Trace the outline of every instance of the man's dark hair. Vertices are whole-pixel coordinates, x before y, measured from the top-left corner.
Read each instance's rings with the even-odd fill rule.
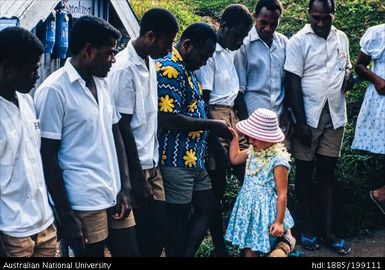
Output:
[[[33,58],[40,56],[44,52],[44,47],[40,40],[32,33],[25,29],[18,27],[10,27],[3,29],[0,33],[0,63],[7,60],[13,65],[18,67],[22,66],[25,62],[29,61]]]
[[[157,37],[163,35],[167,35],[175,34],[179,31],[179,27],[176,19],[173,13],[165,9],[161,8],[153,8],[144,13],[140,23],[140,36],[142,36],[149,31],[153,31]]]
[[[213,41],[213,43],[217,43],[217,35],[215,31],[209,24],[205,23],[194,23],[190,25],[184,30],[184,31],[181,36],[180,41],[183,41],[187,39],[191,40],[192,43],[195,47],[201,45],[205,44],[206,41],[209,40]]]
[[[69,39],[69,49],[73,55],[77,55],[81,50],[85,44],[90,43],[97,48],[107,45],[110,37],[117,40],[122,36],[119,31],[106,21],[100,18],[93,16],[88,15],[81,17],[74,23],[70,32]]]
[[[329,12],[334,13],[335,13],[335,0],[316,0],[318,1],[323,3],[328,7],[329,11]],[[310,0],[309,3],[308,9],[311,10],[311,8],[312,8],[315,1],[315,0]]]
[[[245,26],[250,26],[253,24],[253,20],[248,8],[241,4],[233,4],[231,5],[230,5],[223,11],[220,22],[221,24],[226,23],[226,25],[230,28],[234,27],[240,24],[244,25]]]
[[[263,7],[271,11],[279,10],[282,15],[283,9],[282,3],[278,0],[259,0],[256,5],[255,9],[255,13],[257,16]]]

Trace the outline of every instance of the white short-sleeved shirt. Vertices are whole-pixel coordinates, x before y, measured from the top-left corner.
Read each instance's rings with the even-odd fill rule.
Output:
[[[283,103],[285,92],[283,80],[284,80],[284,69],[286,44],[288,39],[282,34],[275,32],[273,35],[273,41],[270,47],[260,38],[255,27],[250,30],[248,35],[244,40],[244,45],[235,53],[235,66],[238,74],[241,91],[245,91],[245,102],[250,115],[256,108],[265,108],[273,111],[279,116],[283,110]]]
[[[0,231],[8,235],[15,237],[24,237],[39,233],[44,230],[52,224],[54,220],[52,209],[48,202],[48,196],[44,178],[40,153],[40,134],[39,123],[35,116],[36,115],[32,99],[28,94],[23,94],[16,92],[18,100],[19,108],[13,103],[0,96],[0,193]]]
[[[286,55],[285,70],[293,73],[301,77],[301,81],[307,124],[314,128],[318,126],[321,113],[326,101],[328,101],[329,108],[334,129],[344,126],[347,120],[346,111],[346,103],[344,94],[342,89],[345,73],[347,68],[351,68],[349,53],[349,42],[347,37],[344,33],[333,26],[326,40],[316,35],[308,23],[304,28],[294,35],[288,42]]]
[[[234,52],[223,48],[218,42],[215,51],[212,57],[208,60],[206,65],[200,68],[196,73],[197,77],[201,84],[203,89],[211,91],[209,103],[211,105],[219,105],[234,106],[234,102],[239,92],[239,82],[237,73],[234,64]]]
[[[117,109],[120,113],[132,115],[131,126],[138,151],[139,158],[143,169],[149,169],[157,166],[159,159],[159,144],[157,138],[157,117],[158,113],[157,94],[157,77],[154,59],[148,58],[149,68],[147,68],[145,61],[138,54],[130,41],[125,49],[116,56],[116,63],[113,64],[111,71],[108,76],[108,82],[110,91],[112,91]]]
[[[112,128],[112,124],[119,122],[119,116],[115,110],[112,97],[108,91],[106,81],[100,78],[94,77],[97,90],[98,103],[87,87],[84,81],[68,59],[63,68],[59,69],[49,76],[37,90],[34,97],[35,104],[41,127],[41,136],[48,139],[61,140],[58,157],[63,174],[65,186],[72,209],[76,210],[87,211],[106,209],[116,204],[116,197],[121,187],[119,170]]]

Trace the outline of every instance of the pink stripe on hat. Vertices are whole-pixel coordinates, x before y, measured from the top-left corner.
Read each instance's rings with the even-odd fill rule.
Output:
[[[251,137],[251,138],[267,142],[277,143],[283,141],[285,137],[283,133],[279,127],[278,122],[277,115],[272,111],[263,108],[259,108],[252,113],[247,120],[240,121],[236,126],[239,131],[247,136]]]

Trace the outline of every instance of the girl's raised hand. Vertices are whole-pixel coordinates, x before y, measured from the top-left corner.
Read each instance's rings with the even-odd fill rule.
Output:
[[[275,222],[270,228],[269,231],[270,234],[275,237],[282,237],[283,235],[283,225],[280,223]]]
[[[229,129],[231,133],[233,136],[233,140],[237,139],[235,140],[238,141],[238,136],[239,138],[237,131],[234,129],[230,127],[229,128]]]

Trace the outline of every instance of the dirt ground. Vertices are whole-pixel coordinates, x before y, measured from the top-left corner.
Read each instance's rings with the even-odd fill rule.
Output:
[[[377,231],[370,233],[366,233],[365,236],[361,236],[350,239],[347,239],[351,246],[352,250],[350,254],[346,255],[346,257],[380,257],[385,258],[385,225],[383,228]],[[330,249],[321,242],[321,248],[315,251],[310,251],[303,249],[298,244],[297,249],[302,252],[304,257],[342,257]]]
[[[385,258],[385,225],[382,229],[372,232],[368,232],[363,236],[356,237],[348,240],[352,248],[351,254],[346,255],[346,257],[380,257]],[[321,248],[315,251],[309,251],[301,248],[299,244],[297,245],[297,249],[301,252],[303,257],[342,257],[337,254],[326,246],[321,242]],[[108,250],[106,250],[105,254],[106,258],[110,256]],[[59,245],[58,247],[57,256],[60,256]],[[70,256],[74,256],[71,253]]]

